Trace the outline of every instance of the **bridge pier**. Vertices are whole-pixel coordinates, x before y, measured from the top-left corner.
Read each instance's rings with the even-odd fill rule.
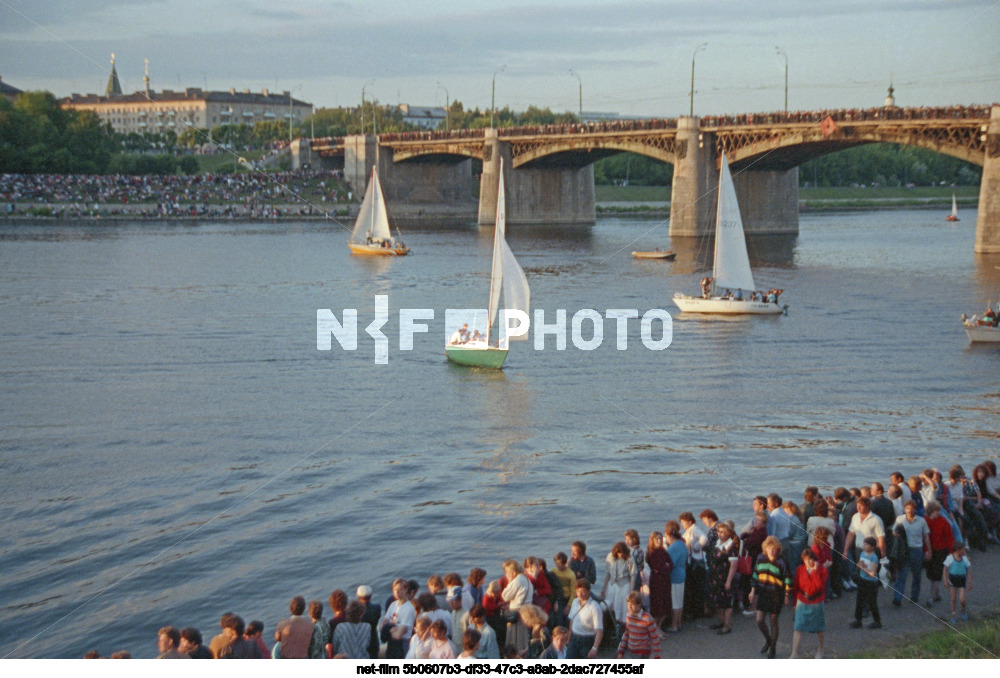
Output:
[[[290,167],[292,171],[298,171],[310,167],[312,162],[311,144],[311,140],[307,138],[297,138],[290,145],[290,159],[291,157]]]
[[[676,138],[679,150],[673,173],[669,235],[674,236],[704,236],[714,234],[719,174],[714,150],[716,143],[715,134],[700,131],[698,118],[679,118]],[[798,234],[798,167],[788,170],[733,170],[733,178],[745,231],[749,234]]]
[[[345,180],[349,183],[359,200],[364,194],[371,171],[376,162],[377,152],[376,137],[367,135],[349,135],[344,138],[344,172]]]
[[[380,181],[391,211],[393,204],[413,205],[434,204],[462,205],[471,203],[472,187],[471,159],[450,157],[418,159],[395,163],[393,149],[378,148],[375,136],[350,136],[345,139],[345,177],[360,198],[367,186],[372,167],[377,165]]]
[[[1000,106],[992,106],[990,119],[985,131],[986,136],[985,153],[979,197],[976,234],[974,249],[974,253],[1000,253]]]
[[[798,167],[783,171],[761,170],[746,170],[735,172],[733,179],[745,232],[749,234],[798,234]]]
[[[505,186],[508,197],[506,221],[508,225],[528,224],[567,225],[593,224],[596,220],[596,210],[593,165],[589,164],[581,168],[561,167],[521,167],[513,170],[511,144],[497,140],[497,129],[488,129],[486,133],[483,154],[483,171],[481,176],[478,224],[483,227],[495,223],[500,161],[503,157]]]
[[[499,141],[497,131],[494,127],[485,130],[483,148],[482,173],[480,179],[478,214],[478,226],[485,226],[495,224],[497,206],[500,168],[503,159],[504,176],[507,193],[511,194],[510,182],[512,158],[512,151],[509,143]],[[510,210],[515,201],[507,200],[507,209]]]
[[[713,156],[714,135],[700,132],[698,118],[680,117],[677,124],[676,142],[678,151],[673,171],[669,236],[701,236],[713,234],[717,200],[718,172]]]

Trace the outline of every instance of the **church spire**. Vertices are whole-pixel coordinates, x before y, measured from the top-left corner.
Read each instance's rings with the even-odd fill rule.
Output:
[[[121,84],[115,67],[115,56],[113,52],[111,55],[111,71],[106,89],[105,96],[109,97],[122,94]]]

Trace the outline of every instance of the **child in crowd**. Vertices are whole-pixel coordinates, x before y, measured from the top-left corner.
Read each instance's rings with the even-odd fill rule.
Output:
[[[861,628],[863,612],[866,608],[871,610],[873,621],[868,627],[872,629],[882,629],[877,603],[877,596],[879,588],[878,572],[880,566],[878,554],[876,553],[877,541],[876,537],[866,537],[863,543],[863,550],[857,563],[860,573],[856,597],[855,620],[850,623],[851,628]]]
[[[966,592],[971,590],[971,564],[966,554],[965,545],[961,542],[954,542],[951,554],[945,559],[943,566],[947,574],[944,585],[949,589],[951,606],[951,623],[957,623],[955,603],[957,594],[961,605],[961,617],[962,621],[967,621],[966,606]]]
[[[472,660],[476,659],[476,652],[480,649],[481,635],[475,628],[468,628],[464,633],[462,637],[462,643],[463,651],[458,657],[458,659],[468,660]]]

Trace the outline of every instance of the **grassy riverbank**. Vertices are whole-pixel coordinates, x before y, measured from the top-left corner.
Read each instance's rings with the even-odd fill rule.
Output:
[[[924,186],[911,188],[897,187],[844,187],[800,188],[799,199],[801,207],[806,211],[925,207],[946,208],[950,205],[952,194],[956,195],[959,205],[964,208],[977,206],[979,188],[975,186],[939,187]],[[595,195],[600,211],[618,213],[655,213],[667,210],[670,198],[670,186],[629,186],[597,185]]]
[[[851,654],[850,658],[871,659],[882,658],[905,659],[994,659],[1000,655],[1000,615],[995,615],[980,621],[961,625],[952,630],[937,631],[905,642],[893,647],[862,650]]]

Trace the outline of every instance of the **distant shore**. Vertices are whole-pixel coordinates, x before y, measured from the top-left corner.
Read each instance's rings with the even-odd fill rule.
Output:
[[[103,220],[122,221],[138,220],[147,221],[247,221],[326,220],[352,224],[360,207],[356,204],[339,204],[326,211],[309,205],[293,204],[237,204],[225,206],[216,204],[207,205],[183,205],[178,209],[163,211],[155,204],[134,204],[100,203],[84,207],[74,203],[18,203],[13,211],[5,210],[3,216],[8,222],[27,223],[42,223]],[[389,210],[393,225],[403,227],[430,221],[446,224],[463,224],[476,221],[479,209],[475,202],[462,205],[398,205]]]

